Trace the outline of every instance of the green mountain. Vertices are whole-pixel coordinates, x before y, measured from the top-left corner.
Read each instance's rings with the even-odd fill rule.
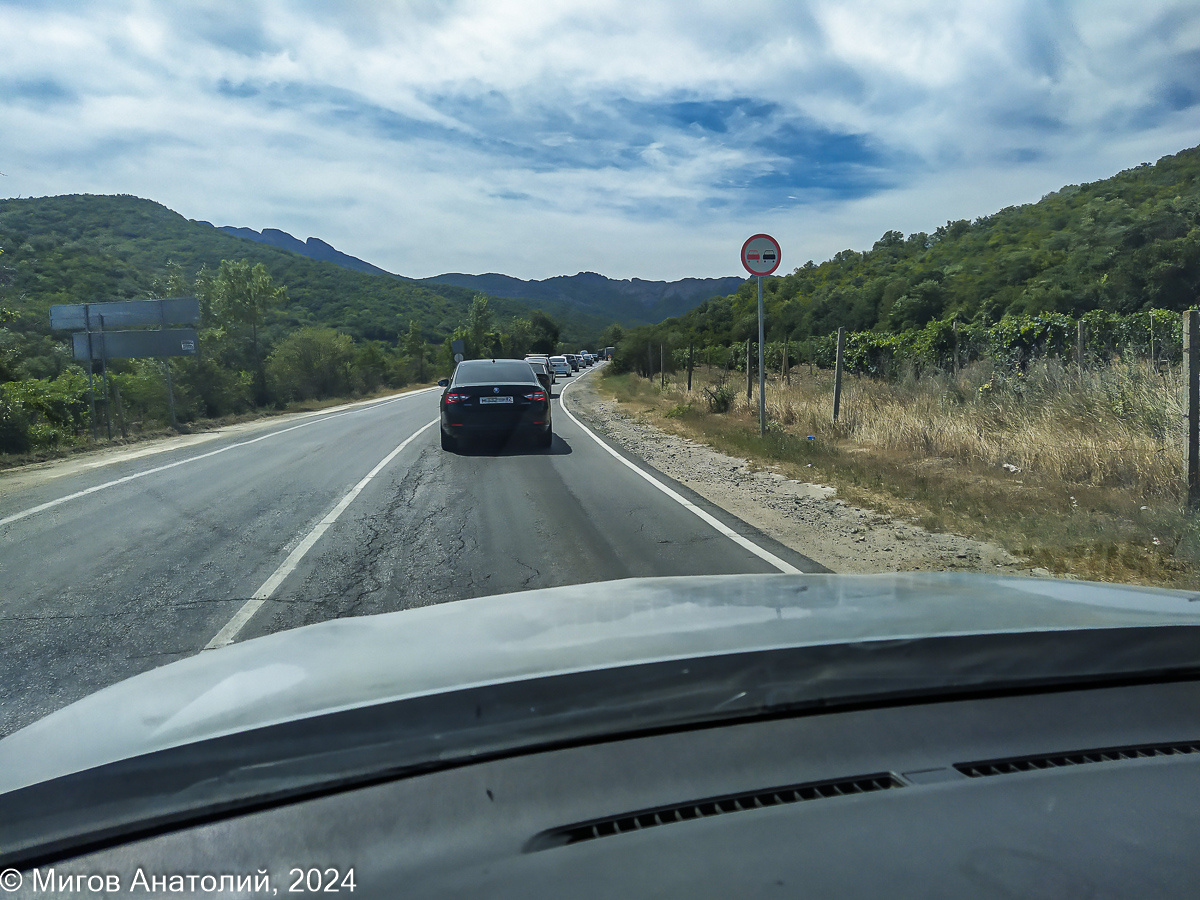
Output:
[[[494,273],[479,275],[449,273],[417,280],[422,283],[453,285],[498,298],[516,299],[532,306],[571,309],[624,325],[648,324],[685,313],[706,299],[732,292],[745,280],[741,277],[709,278],[687,278],[671,282],[637,279],[615,280],[590,272],[531,281]],[[344,253],[315,237],[302,241],[282,230],[267,228],[260,232],[244,227],[219,226],[222,231],[357,271],[389,275],[384,269]]]
[[[219,226],[220,230],[236,236],[282,248],[314,259],[331,262],[348,269],[377,274],[390,274],[383,269],[340,251],[318,238],[310,237],[304,242],[287,233],[278,229],[266,228],[260,232],[245,227]]]
[[[900,331],[953,317],[982,326],[1007,316],[1054,312],[1077,316],[1094,309],[1125,314],[1151,309],[1183,310],[1200,302],[1200,148],[1193,148],[1093,183],[1067,186],[1035,203],[1011,207],[973,221],[951,221],[929,233],[886,232],[868,252],[845,250],[823,263],[808,262],[790,274],[764,281],[768,340],[827,335],[843,325],[850,331]],[[682,317],[663,323],[657,331],[683,333],[710,345],[740,342],[757,335],[757,297],[753,281],[747,281],[735,295],[708,301]]]
[[[685,313],[707,299],[735,291],[746,279],[742,277],[704,278],[686,278],[671,282],[637,279],[616,280],[591,272],[581,272],[572,276],[558,276],[538,281],[529,281],[498,274],[469,275],[454,272],[421,280],[425,283],[453,284],[499,297],[518,298],[530,303],[560,302],[625,325],[652,323]]]
[[[46,323],[50,305],[160,296],[170,262],[178,265],[189,281],[202,266],[214,271],[225,258],[264,264],[275,281],[288,289],[289,303],[278,313],[279,325],[287,330],[311,324],[335,327],[358,339],[397,341],[414,319],[427,339],[439,341],[464,324],[475,290],[449,285],[422,283],[384,273],[362,272],[228,233],[205,222],[189,220],[156,202],[130,196],[67,195],[54,197],[0,200],[0,305],[17,312],[28,327],[32,318]],[[536,305],[563,323],[563,338],[570,341],[590,339],[609,323],[607,319],[574,311],[568,304],[547,300]],[[493,298],[490,307],[498,319],[527,315],[534,305],[514,299]]]

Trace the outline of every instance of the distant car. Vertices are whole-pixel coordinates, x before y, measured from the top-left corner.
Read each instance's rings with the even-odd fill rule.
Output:
[[[574,354],[565,354],[565,357],[573,371],[578,371],[581,367],[578,357]]]
[[[595,361],[595,357],[588,351],[582,351],[579,355],[585,365],[589,367],[593,365]]]
[[[540,382],[546,390],[550,390],[555,381],[553,374],[549,370],[548,363],[534,360],[527,360],[534,372]]]
[[[573,370],[565,356],[554,356],[549,358],[549,364],[552,372],[556,375],[562,375],[570,377]]]
[[[551,384],[557,383],[550,365],[550,359],[548,355],[542,354],[530,354],[525,357],[527,362],[533,363],[535,362],[543,364],[547,369],[550,375],[550,380]]]
[[[513,359],[467,360],[458,364],[451,379],[442,379],[438,384],[444,388],[440,403],[440,428],[442,450],[456,450],[461,439],[473,436],[510,436],[521,432],[532,436],[540,447],[549,447],[553,440],[550,391],[539,381],[528,361]]]

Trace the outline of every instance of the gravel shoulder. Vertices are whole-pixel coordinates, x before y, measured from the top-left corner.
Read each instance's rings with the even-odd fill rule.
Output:
[[[839,574],[865,574],[902,571],[984,571],[996,574],[1050,575],[1045,569],[1031,569],[1026,562],[1001,547],[953,534],[930,533],[920,527],[839,501],[833,488],[789,478],[773,467],[760,467],[745,459],[728,456],[692,440],[665,432],[623,409],[616,401],[599,395],[592,378],[580,380],[566,397],[572,412],[597,431],[657,469],[776,540]]]

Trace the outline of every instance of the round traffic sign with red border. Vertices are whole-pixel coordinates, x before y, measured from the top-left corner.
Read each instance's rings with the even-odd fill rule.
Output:
[[[743,266],[754,276],[764,276],[772,274],[779,267],[781,254],[778,242],[771,235],[761,234],[756,234],[746,240],[741,251],[741,258]]]

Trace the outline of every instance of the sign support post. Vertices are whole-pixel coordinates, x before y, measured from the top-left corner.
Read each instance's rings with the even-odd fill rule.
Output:
[[[104,315],[100,313],[99,318],[100,326],[99,330],[102,359],[103,378],[105,394],[104,403],[106,427],[107,440],[111,442],[112,436],[110,402],[110,390],[108,366],[107,347],[104,332]]]
[[[766,428],[765,401],[765,371],[763,278],[773,273],[779,267],[781,252],[778,242],[770,235],[756,234],[747,239],[742,248],[741,253],[742,264],[750,274],[756,276],[758,284],[758,357],[759,379],[759,414],[760,436],[765,436]]]
[[[758,397],[760,437],[765,436],[766,427],[765,410],[765,379],[764,356],[764,314],[763,291],[763,277],[758,275],[758,361],[759,393]]]
[[[55,304],[49,309],[51,330],[72,331],[73,358],[86,360],[88,375],[92,441],[97,439],[96,405],[94,393],[94,360],[102,362],[105,394],[106,427],[108,438],[112,439],[111,414],[111,396],[108,367],[110,359],[159,357],[164,363],[172,426],[178,428],[174,399],[172,379],[168,357],[197,354],[198,333],[192,328],[165,328],[167,324],[200,323],[200,307],[197,297],[176,297],[163,299],[118,301],[76,304]],[[117,401],[123,437],[127,432],[117,384]],[[144,330],[142,326],[158,327],[154,330]]]
[[[94,393],[93,360],[93,350],[90,323],[90,304],[84,304],[84,310],[85,330],[87,338],[87,367],[89,390],[90,423],[91,437],[93,444],[97,439],[96,407]]]
[[[178,426],[176,412],[171,371],[169,358],[165,356],[159,357],[165,370],[168,393],[170,421],[172,429],[178,430]],[[160,330],[165,330],[167,324],[165,311],[161,305],[159,306],[160,324]]]

